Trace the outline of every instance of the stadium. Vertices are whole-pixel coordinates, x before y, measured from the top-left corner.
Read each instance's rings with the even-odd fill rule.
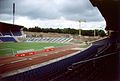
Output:
[[[98,7],[105,19],[107,24],[106,29],[108,32],[108,36],[104,37],[79,36],[75,36],[68,34],[49,33],[49,32],[45,33],[41,32],[32,32],[24,31],[24,26],[23,26],[1,22],[0,23],[0,81],[119,81],[120,79],[119,74],[120,76],[120,68],[119,70],[120,64],[120,35],[119,37],[120,31],[120,26],[118,13],[120,8],[119,5],[120,1],[118,0],[90,0],[93,5]]]
[[[56,62],[62,61],[62,60],[70,57],[75,55],[77,53],[85,49],[91,45],[83,43],[81,46],[81,48],[79,44],[75,44],[71,42],[69,42],[73,40],[73,38],[72,37],[68,37],[62,36],[63,37],[58,36],[54,37],[26,37],[27,35],[22,31],[23,26],[16,25],[0,22],[0,41],[0,60],[1,60],[0,64],[1,74],[1,78],[12,77],[10,76],[15,76],[18,74],[25,73],[30,70],[36,69],[37,68],[41,68],[47,66],[47,68],[49,64],[53,64]],[[58,68],[53,68],[57,70],[58,70],[58,74],[59,72]],[[46,73],[44,76],[47,74],[48,74],[48,72],[44,72]],[[3,68],[7,66],[9,68]],[[55,66],[58,67],[59,65]],[[60,72],[62,71],[61,69]],[[39,77],[41,77],[40,75]]]

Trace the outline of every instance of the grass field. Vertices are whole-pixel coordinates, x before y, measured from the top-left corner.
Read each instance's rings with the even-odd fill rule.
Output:
[[[81,43],[80,48],[86,48],[91,45],[88,44],[82,44]]]
[[[10,42],[9,43],[8,42],[4,43],[0,43],[0,56],[5,55],[9,54],[7,55],[12,54],[14,53],[12,52],[17,53],[17,51],[24,50],[34,49],[35,50],[41,50],[45,48],[46,47],[52,46],[57,47],[66,45],[67,44],[55,43],[47,43],[33,42],[29,42],[31,43],[25,42],[16,43]]]

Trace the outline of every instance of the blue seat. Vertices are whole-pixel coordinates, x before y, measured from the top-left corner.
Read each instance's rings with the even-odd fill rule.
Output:
[[[3,36],[10,35],[8,36],[12,36],[13,35],[9,32],[1,32]]]
[[[14,36],[21,36],[23,34],[20,32],[12,32]]]
[[[16,40],[12,37],[0,37],[0,40],[4,42],[16,42]]]

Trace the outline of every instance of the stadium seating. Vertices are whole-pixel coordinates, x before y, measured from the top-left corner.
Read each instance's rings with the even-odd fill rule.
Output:
[[[23,34],[20,32],[11,32],[7,31],[9,32],[0,32],[0,36],[21,36]]]
[[[68,43],[74,38],[70,38],[60,37],[42,37],[38,38],[28,38],[27,37],[26,42],[45,42],[58,43]]]
[[[22,35],[21,32],[12,32],[14,36],[21,36]]]
[[[16,39],[20,37],[24,35],[19,31],[15,32],[11,31],[6,31],[8,32],[0,32],[0,41],[3,42],[13,42],[11,41],[16,42],[20,42],[18,41],[20,40]]]
[[[12,36],[11,32],[1,32],[3,36]]]
[[[16,42],[16,40],[12,37],[0,37],[0,40],[3,42]]]
[[[22,36],[21,32],[11,32],[7,31],[9,32],[0,32],[0,41],[3,42],[17,42],[17,40],[13,37],[18,36]]]
[[[17,25],[13,24],[15,25],[11,24],[2,22],[0,22],[0,41],[3,42],[12,42],[13,40],[13,42],[17,41],[18,42],[23,41],[26,36],[23,32],[22,30],[23,26]]]
[[[0,36],[2,36],[2,33],[0,31]]]

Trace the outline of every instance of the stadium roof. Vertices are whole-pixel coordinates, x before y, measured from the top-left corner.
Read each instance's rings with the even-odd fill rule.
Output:
[[[0,32],[1,32],[5,31],[3,32],[7,31],[11,31],[9,30],[14,31],[18,31],[25,26],[15,25],[11,24],[2,22],[0,22]]]
[[[90,0],[93,5],[98,7],[100,11],[104,17],[106,21],[107,25],[106,30],[118,30],[120,25],[119,21],[120,15],[119,17],[120,7],[120,0]]]

